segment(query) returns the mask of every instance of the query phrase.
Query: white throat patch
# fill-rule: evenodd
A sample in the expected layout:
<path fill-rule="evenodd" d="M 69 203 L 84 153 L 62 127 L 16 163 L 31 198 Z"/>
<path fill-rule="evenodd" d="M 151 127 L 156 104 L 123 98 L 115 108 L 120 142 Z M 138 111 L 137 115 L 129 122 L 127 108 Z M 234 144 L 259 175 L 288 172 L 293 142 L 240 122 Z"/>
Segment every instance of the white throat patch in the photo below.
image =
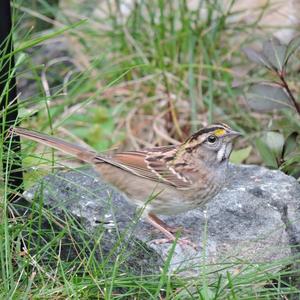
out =
<path fill-rule="evenodd" d="M 226 147 L 226 151 L 225 155 L 226 159 L 228 159 L 231 153 L 232 149 L 232 147 L 233 147 L 231 142 L 227 144 Z"/>
<path fill-rule="evenodd" d="M 227 143 L 226 145 L 226 143 L 222 145 L 217 154 L 217 161 L 220 162 L 224 160 L 224 159 L 228 159 L 232 150 L 232 143 Z"/>
<path fill-rule="evenodd" d="M 217 161 L 220 162 L 222 161 L 226 151 L 226 144 L 223 144 L 219 150 L 217 154 Z"/>

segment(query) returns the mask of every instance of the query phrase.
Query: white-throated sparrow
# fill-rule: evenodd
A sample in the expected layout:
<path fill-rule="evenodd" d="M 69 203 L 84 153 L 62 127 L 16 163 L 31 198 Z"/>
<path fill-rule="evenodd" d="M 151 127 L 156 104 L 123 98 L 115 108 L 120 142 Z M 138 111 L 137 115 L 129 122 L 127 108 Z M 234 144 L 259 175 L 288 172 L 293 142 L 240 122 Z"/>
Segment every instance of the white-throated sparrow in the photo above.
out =
<path fill-rule="evenodd" d="M 214 197 L 221 189 L 225 183 L 228 161 L 232 148 L 232 140 L 240 134 L 225 124 L 217 123 L 201 129 L 188 138 L 185 142 L 179 145 L 159 147 L 137 151 L 129 151 L 117 153 L 109 157 L 93 152 L 82 147 L 51 136 L 21 128 L 12 128 L 11 132 L 26 138 L 46 145 L 72 155 L 83 161 L 91 163 L 102 176 L 104 180 L 126 194 L 128 200 L 140 207 L 145 207 L 143 215 L 151 224 L 162 232 L 170 240 L 175 240 L 171 228 L 158 218 L 155 214 L 170 215 L 181 213 L 203 205 Z M 182 239 L 179 243 L 193 244 L 187 240 Z M 147 201 L 152 194 L 156 196 L 148 202 Z"/>

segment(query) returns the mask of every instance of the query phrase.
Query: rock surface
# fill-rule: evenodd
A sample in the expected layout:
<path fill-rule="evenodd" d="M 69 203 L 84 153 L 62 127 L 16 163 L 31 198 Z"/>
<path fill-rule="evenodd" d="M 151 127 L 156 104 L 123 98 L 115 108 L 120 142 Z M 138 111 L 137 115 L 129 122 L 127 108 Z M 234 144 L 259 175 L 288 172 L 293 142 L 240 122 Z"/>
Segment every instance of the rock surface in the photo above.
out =
<path fill-rule="evenodd" d="M 190 247 L 183 247 L 179 245 L 175 247 L 170 266 L 172 271 L 179 268 L 188 269 L 192 272 L 194 266 L 201 264 L 213 264 L 233 262 L 242 260 L 246 262 L 258 262 L 269 261 L 284 258 L 300 252 L 300 185 L 295 179 L 286 175 L 279 171 L 273 171 L 257 166 L 230 166 L 230 175 L 227 185 L 217 197 L 207 204 L 206 209 L 200 208 L 180 215 L 161 218 L 172 226 L 181 226 L 192 231 L 186 235 L 199 246 L 198 252 Z M 116 227 L 129 241 L 132 249 L 135 241 L 141 241 L 144 249 L 148 247 L 147 255 L 136 255 L 136 261 L 132 255 L 130 264 L 139 264 L 138 269 L 150 264 L 158 268 L 167 259 L 171 244 L 156 244 L 151 241 L 163 237 L 143 220 L 139 221 L 138 214 L 134 206 L 129 204 L 122 195 L 104 183 L 94 170 L 89 169 L 75 171 L 59 172 L 54 175 L 49 175 L 43 179 L 43 190 L 44 204 L 53 209 L 56 214 L 66 211 L 79 218 L 89 232 L 94 233 L 102 226 L 109 237 L 101 242 L 102 248 L 110 248 L 118 238 Z M 40 183 L 24 194 L 27 199 L 33 199 L 34 193 L 39 190 L 42 183 Z"/>

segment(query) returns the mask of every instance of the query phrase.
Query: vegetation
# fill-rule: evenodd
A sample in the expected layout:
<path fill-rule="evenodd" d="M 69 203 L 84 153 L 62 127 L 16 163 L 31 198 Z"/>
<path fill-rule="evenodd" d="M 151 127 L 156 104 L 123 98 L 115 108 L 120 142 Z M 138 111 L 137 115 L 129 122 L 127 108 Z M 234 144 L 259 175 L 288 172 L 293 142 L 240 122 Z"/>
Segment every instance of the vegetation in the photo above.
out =
<path fill-rule="evenodd" d="M 70 1 L 71 11 L 66 5 L 50 5 L 48 1 L 31 1 L 32 7 L 26 1 L 16 0 L 14 4 L 14 30 L 16 69 L 21 95 L 19 119 L 22 126 L 58 135 L 100 151 L 118 148 L 137 148 L 153 145 L 166 145 L 184 139 L 197 128 L 212 121 L 223 121 L 245 134 L 232 157 L 233 162 L 256 163 L 279 169 L 299 179 L 300 150 L 299 141 L 300 124 L 297 109 L 299 90 L 299 53 L 293 48 L 292 57 L 286 48 L 280 67 L 260 60 L 266 69 L 250 65 L 242 49 L 255 42 L 265 40 L 266 36 L 256 30 L 256 23 L 236 22 L 231 10 L 234 0 L 226 9 L 216 1 L 199 1 L 197 9 L 190 8 L 186 1 L 140 1 L 128 8 L 125 1 L 99 1 L 99 8 L 90 0 L 83 5 Z M 300 263 L 299 257 L 267 263 L 252 264 L 238 261 L 234 264 L 203 265 L 200 277 L 184 279 L 168 272 L 169 262 L 166 263 L 160 275 L 139 275 L 121 272 L 122 253 L 113 264 L 98 261 L 96 253 L 101 239 L 101 231 L 98 237 L 91 237 L 72 216 L 58 217 L 42 205 L 43 198 L 38 196 L 24 217 L 16 213 L 16 208 L 21 205 L 8 203 L 8 188 L 5 179 L 0 185 L 3 210 L 0 237 L 0 297 L 4 299 L 219 299 L 286 299 L 300 294 L 297 285 L 298 272 L 293 266 Z M 29 142 L 21 145 L 26 188 L 30 186 L 41 176 L 65 165 L 77 168 L 78 162 L 68 161 L 52 151 Z M 290 107 L 266 107 L 258 113 L 249 108 L 258 109 L 250 95 L 261 95 L 261 81 L 279 81 L 285 96 L 283 100 Z M 75 255 L 67 258 L 60 256 L 61 247 L 67 243 L 74 247 Z M 247 83 L 246 102 L 241 86 L 232 88 L 238 80 Z M 248 57 L 257 62 L 262 53 L 246 50 Z M 271 99 L 278 100 L 278 91 L 273 95 L 268 84 L 263 91 L 272 94 Z M 282 45 L 274 39 L 273 54 Z M 288 90 L 297 104 L 292 103 Z M 47 231 L 41 226 L 47 222 Z"/>
<path fill-rule="evenodd" d="M 280 123 L 276 124 L 277 131 L 267 131 L 262 138 L 256 140 L 256 146 L 262 158 L 267 165 L 274 168 L 279 168 L 289 174 L 299 178 L 300 174 L 300 157 L 298 135 L 299 137 L 299 125 L 300 107 L 287 80 L 287 65 L 291 56 L 300 46 L 300 35 L 290 41 L 288 45 L 283 45 L 277 38 L 273 38 L 263 43 L 263 50 L 259 52 L 249 48 L 245 50 L 249 58 L 255 62 L 262 65 L 269 70 L 276 79 L 276 81 L 266 81 L 258 83 L 252 83 L 247 92 L 247 97 L 250 107 L 260 112 L 268 112 L 277 109 L 291 109 L 291 118 L 296 122 L 286 122 L 289 127 L 287 131 L 289 134 L 285 141 L 284 134 L 279 131 L 281 127 L 285 131 L 284 126 Z M 292 129 L 296 130 L 291 132 Z"/>

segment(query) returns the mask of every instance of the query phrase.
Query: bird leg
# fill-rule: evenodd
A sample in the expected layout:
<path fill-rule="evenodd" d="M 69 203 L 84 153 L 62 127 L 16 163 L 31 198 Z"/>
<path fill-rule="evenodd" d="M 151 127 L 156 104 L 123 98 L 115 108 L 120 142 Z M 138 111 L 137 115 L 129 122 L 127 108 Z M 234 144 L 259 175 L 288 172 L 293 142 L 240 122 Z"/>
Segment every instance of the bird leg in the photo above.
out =
<path fill-rule="evenodd" d="M 169 226 L 164 222 L 158 218 L 155 214 L 151 213 L 149 213 L 147 219 L 148 222 L 157 229 L 164 234 L 167 238 L 168 239 L 161 239 L 153 241 L 157 244 L 160 244 L 165 243 L 172 242 L 176 240 L 176 237 L 168 230 Z M 184 239 L 178 239 L 178 243 L 181 245 L 187 245 L 191 246 L 195 249 L 197 249 L 197 246 L 186 238 L 182 238 Z"/>
<path fill-rule="evenodd" d="M 189 230 L 181 226 L 177 227 L 174 227 L 170 226 L 167 224 L 154 214 L 153 213 L 149 213 L 148 216 L 149 217 L 158 224 L 168 231 L 168 232 L 173 233 L 181 232 L 184 233 L 191 233 L 191 230 Z M 154 227 L 156 225 L 154 225 L 150 222 Z M 159 231 L 161 231 L 160 228 Z M 156 228 L 158 229 L 157 226 Z"/>

